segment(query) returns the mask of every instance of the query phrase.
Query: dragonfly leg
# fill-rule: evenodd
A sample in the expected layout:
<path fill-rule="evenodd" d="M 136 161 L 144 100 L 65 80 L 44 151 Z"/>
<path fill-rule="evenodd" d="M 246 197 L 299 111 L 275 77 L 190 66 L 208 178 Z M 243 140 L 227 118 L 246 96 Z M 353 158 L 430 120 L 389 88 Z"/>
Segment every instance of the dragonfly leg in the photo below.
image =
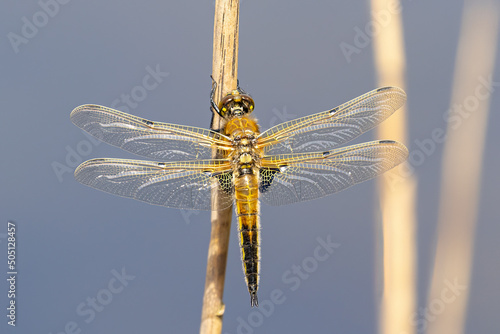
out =
<path fill-rule="evenodd" d="M 237 90 L 242 94 L 249 94 L 241 88 L 240 85 L 239 79 L 237 79 Z"/>
<path fill-rule="evenodd" d="M 217 105 L 214 100 L 215 90 L 216 92 L 217 84 L 215 80 L 214 80 L 212 76 L 211 75 L 212 83 L 212 87 L 210 97 L 210 103 L 212 111 L 215 112 L 222 117 L 221 113 Z"/>

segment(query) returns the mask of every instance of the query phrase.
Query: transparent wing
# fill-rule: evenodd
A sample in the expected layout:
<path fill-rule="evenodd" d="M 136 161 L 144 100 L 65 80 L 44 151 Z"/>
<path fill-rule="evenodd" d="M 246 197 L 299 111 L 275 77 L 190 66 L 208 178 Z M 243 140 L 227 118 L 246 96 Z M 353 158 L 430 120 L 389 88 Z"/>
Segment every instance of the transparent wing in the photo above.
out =
<path fill-rule="evenodd" d="M 406 95 L 404 91 L 395 87 L 387 87 L 374 90 L 337 107 L 333 109 L 294 120 L 277 125 L 260 134 L 257 144 L 267 155 L 307 152 L 315 152 L 329 150 L 353 139 L 374 127 L 384 120 L 405 103 Z"/>
<path fill-rule="evenodd" d="M 205 210 L 212 210 L 211 201 L 211 191 L 214 187 L 222 190 L 218 209 L 223 209 L 231 206 L 233 197 L 232 174 L 230 163 L 224 160 L 205 160 L 167 163 L 135 160 L 113 159 L 93 159 L 83 163 L 75 170 L 75 178 L 83 184 L 109 193 L 142 201 L 152 204 L 175 208 Z"/>
<path fill-rule="evenodd" d="M 231 149 L 230 139 L 223 135 L 206 129 L 151 121 L 106 107 L 95 105 L 82 105 L 73 110 L 70 117 L 73 123 L 97 138 L 105 142 L 135 154 L 161 161 L 167 161 L 203 159 L 210 159 L 213 147 L 229 150 Z"/>
<path fill-rule="evenodd" d="M 394 141 L 375 141 L 324 152 L 280 155 L 265 157 L 262 161 L 262 167 L 260 173 L 260 198 L 266 203 L 273 205 L 280 205 L 320 198 L 340 191 L 356 184 L 375 177 L 389 170 L 404 161 L 408 155 L 408 149 L 403 145 Z"/>

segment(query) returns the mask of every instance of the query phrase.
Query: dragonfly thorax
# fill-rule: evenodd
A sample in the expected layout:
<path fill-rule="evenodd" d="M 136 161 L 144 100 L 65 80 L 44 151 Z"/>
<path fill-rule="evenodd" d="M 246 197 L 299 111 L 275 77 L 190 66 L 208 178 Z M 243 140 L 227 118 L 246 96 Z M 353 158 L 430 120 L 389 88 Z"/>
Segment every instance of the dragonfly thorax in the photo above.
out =
<path fill-rule="evenodd" d="M 239 157 L 239 163 L 243 165 L 250 164 L 253 162 L 253 158 L 251 154 L 249 153 L 242 153 Z"/>
<path fill-rule="evenodd" d="M 254 174 L 255 168 L 259 168 L 262 155 L 261 150 L 256 147 L 257 136 L 259 135 L 259 128 L 255 120 L 248 116 L 234 117 L 228 121 L 224 129 L 225 134 L 231 138 L 233 147 L 234 149 L 230 157 L 235 175 Z"/>
<path fill-rule="evenodd" d="M 228 120 L 229 121 L 225 124 L 224 131 L 225 135 L 229 136 L 233 140 L 233 144 L 238 145 L 247 145 L 247 143 L 242 143 L 242 141 L 254 142 L 256 137 L 259 133 L 259 127 L 256 122 L 256 120 L 248 116 L 242 116 L 238 117 L 234 117 Z"/>

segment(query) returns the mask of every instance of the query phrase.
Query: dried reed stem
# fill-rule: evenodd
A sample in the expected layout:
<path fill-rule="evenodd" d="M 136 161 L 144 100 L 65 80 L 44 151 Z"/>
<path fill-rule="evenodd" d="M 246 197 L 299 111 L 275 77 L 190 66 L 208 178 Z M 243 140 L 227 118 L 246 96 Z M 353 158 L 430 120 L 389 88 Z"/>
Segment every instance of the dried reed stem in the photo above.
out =
<path fill-rule="evenodd" d="M 379 332 L 386 334 L 415 333 L 415 328 L 409 320 L 415 309 L 416 301 L 416 243 L 415 239 L 416 217 L 415 210 L 416 188 L 416 180 L 405 172 L 405 165 L 400 165 L 387 173 L 379 179 L 378 186 L 383 235 L 383 295 L 380 313 Z M 386 22 L 379 24 L 378 33 L 374 35 L 374 54 L 379 86 L 397 86 L 405 89 L 405 81 L 406 63 L 405 56 L 402 18 L 400 12 L 394 8 L 401 8 L 399 1 L 385 0 L 372 0 L 372 12 L 377 13 L 385 13 L 389 15 Z M 406 120 L 406 107 L 403 107 L 377 128 L 379 138 L 395 140 L 407 144 L 408 140 Z"/>
<path fill-rule="evenodd" d="M 232 207 L 224 210 L 212 211 L 211 220 L 211 236 L 208 253 L 206 278 L 200 330 L 200 334 L 218 334 L 222 332 L 222 327 L 224 310 L 223 297 L 226 267 L 232 212 Z M 214 32 L 213 43 L 213 64 L 212 75 L 217 85 L 217 89 L 215 93 L 215 102 L 218 103 L 222 97 L 237 86 L 238 43 L 239 21 L 239 0 L 217 0 L 215 6 Z M 221 118 L 215 113 L 210 127 L 214 130 L 221 130 Z M 214 158 L 220 157 L 218 152 L 214 152 Z M 215 192 L 215 202 L 219 197 Z"/>
<path fill-rule="evenodd" d="M 467 315 L 467 310 L 479 198 L 484 145 L 488 119 L 490 99 L 494 87 L 487 83 L 494 71 L 495 53 L 497 48 L 500 7 L 497 2 L 468 0 L 465 4 L 455 69 L 454 84 L 443 156 L 437 244 L 428 303 L 433 320 L 428 322 L 428 334 L 452 333 L 456 334 L 465 333 L 464 325 Z M 439 310 L 438 314 L 432 314 L 432 310 L 436 309 L 436 305 L 445 307 L 444 311 Z"/>

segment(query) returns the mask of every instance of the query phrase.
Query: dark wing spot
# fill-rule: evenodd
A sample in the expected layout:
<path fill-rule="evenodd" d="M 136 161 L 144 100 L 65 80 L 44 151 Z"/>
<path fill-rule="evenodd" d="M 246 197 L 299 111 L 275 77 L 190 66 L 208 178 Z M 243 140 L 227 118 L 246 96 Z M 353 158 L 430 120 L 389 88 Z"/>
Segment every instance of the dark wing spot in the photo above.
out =
<path fill-rule="evenodd" d="M 218 181 L 221 189 L 224 193 L 228 194 L 232 194 L 234 191 L 234 187 L 232 179 L 232 172 L 215 173 L 205 172 L 207 176 L 215 177 Z"/>
<path fill-rule="evenodd" d="M 394 87 L 392 87 L 388 86 L 390 87 L 384 87 L 377 89 L 377 92 L 379 92 L 392 89 Z"/>
<path fill-rule="evenodd" d="M 259 172 L 260 179 L 259 190 L 261 193 L 265 193 L 269 188 L 272 184 L 275 175 L 281 171 L 278 169 L 265 168 L 261 168 Z"/>
<path fill-rule="evenodd" d="M 393 140 L 380 140 L 379 143 L 382 144 L 390 144 L 397 143 Z"/>
<path fill-rule="evenodd" d="M 154 122 L 144 119 L 142 119 L 142 122 L 149 126 L 153 126 L 154 124 Z"/>

